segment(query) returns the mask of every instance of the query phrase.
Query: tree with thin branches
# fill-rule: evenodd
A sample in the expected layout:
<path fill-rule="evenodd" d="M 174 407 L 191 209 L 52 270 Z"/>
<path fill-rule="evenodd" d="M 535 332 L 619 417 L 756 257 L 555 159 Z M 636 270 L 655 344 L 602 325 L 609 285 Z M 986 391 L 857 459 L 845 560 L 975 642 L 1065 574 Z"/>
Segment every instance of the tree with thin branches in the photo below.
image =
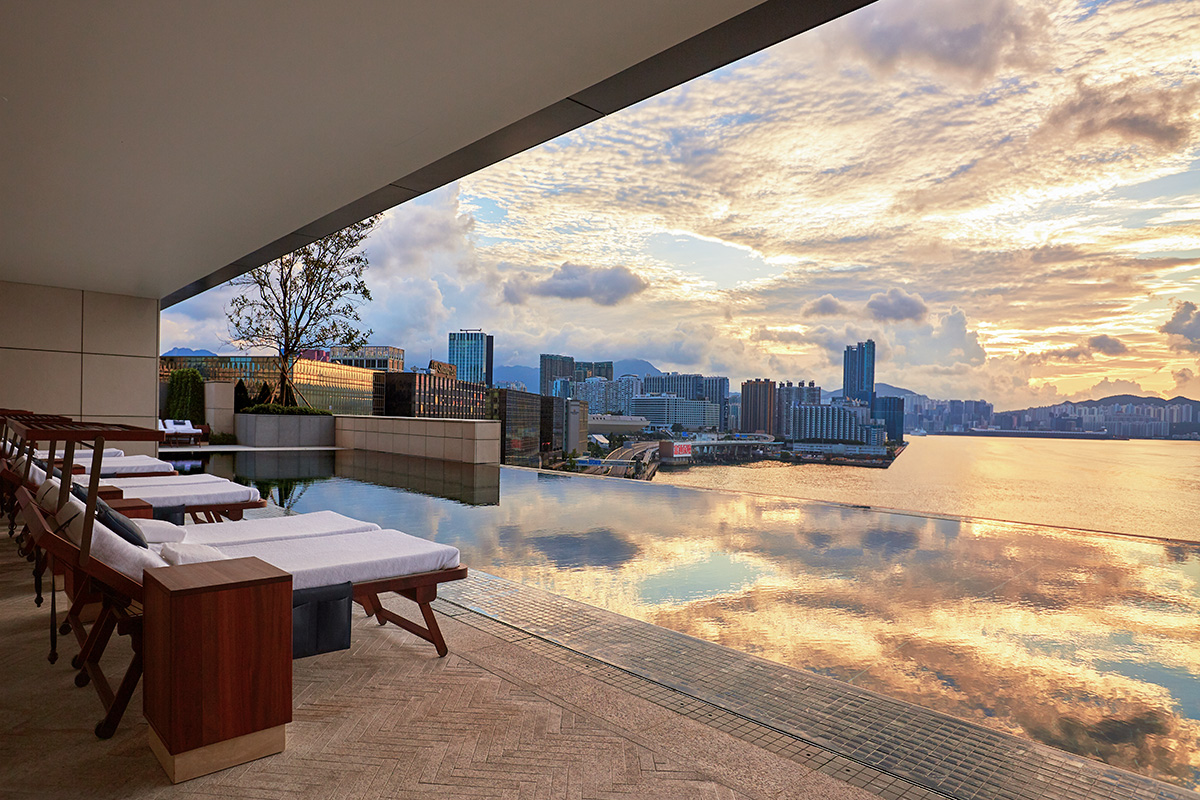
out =
<path fill-rule="evenodd" d="M 375 215 L 235 278 L 229 284 L 241 290 L 225 308 L 231 343 L 240 349 L 267 348 L 279 357 L 278 403 L 294 406 L 289 374 L 294 361 L 303 350 L 341 346 L 358 349 L 366 345 L 373 331 L 360 329 L 359 307 L 372 298 L 363 276 L 370 263 L 361 245 L 377 224 L 381 215 Z"/>

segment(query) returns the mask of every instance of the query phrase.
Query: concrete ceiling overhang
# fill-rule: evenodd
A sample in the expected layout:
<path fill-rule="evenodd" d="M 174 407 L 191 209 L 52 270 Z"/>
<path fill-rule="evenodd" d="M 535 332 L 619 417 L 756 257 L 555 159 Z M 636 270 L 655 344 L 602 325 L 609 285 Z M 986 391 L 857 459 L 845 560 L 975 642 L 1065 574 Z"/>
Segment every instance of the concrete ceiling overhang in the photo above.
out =
<path fill-rule="evenodd" d="M 547 0 L 297 3 L 292 0 L 211 0 L 199 4 L 133 0 L 123 3 L 5 0 L 0 10 L 0 279 L 157 298 L 167 307 L 325 235 L 864 5 L 871 0 Z"/>

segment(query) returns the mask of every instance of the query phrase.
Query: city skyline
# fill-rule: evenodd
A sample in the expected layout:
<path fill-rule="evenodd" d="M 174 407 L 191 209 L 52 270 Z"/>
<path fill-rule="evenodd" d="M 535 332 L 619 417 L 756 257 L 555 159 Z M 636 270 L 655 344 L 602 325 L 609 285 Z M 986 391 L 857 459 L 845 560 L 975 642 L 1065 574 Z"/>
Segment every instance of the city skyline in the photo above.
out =
<path fill-rule="evenodd" d="M 1121 393 L 1200 396 L 1200 79 L 1192 56 L 1200 39 L 1200 14 L 1188 3 L 931 2 L 917 7 L 883 1 L 389 211 L 369 243 L 368 282 L 377 300 L 363 314 L 375 342 L 442 356 L 448 330 L 481 327 L 496 334 L 496 365 L 536 365 L 539 352 L 647 359 L 663 370 L 728 375 L 733 383 L 762 375 L 837 384 L 846 343 L 875 339 L 878 380 L 932 396 L 988 398 L 1000 407 L 1030 406 Z M 163 313 L 162 345 L 217 348 L 227 290 L 217 289 Z"/>

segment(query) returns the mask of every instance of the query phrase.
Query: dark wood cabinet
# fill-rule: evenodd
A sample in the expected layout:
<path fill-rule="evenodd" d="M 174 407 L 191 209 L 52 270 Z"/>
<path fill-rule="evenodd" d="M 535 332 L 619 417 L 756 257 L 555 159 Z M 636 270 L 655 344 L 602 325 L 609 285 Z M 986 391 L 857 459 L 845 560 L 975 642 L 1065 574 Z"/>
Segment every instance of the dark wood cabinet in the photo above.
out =
<path fill-rule="evenodd" d="M 144 713 L 149 723 L 151 747 L 175 783 L 284 750 L 286 723 L 291 720 L 292 684 L 291 672 L 292 598 L 291 575 L 253 557 L 146 570 L 144 574 Z"/>

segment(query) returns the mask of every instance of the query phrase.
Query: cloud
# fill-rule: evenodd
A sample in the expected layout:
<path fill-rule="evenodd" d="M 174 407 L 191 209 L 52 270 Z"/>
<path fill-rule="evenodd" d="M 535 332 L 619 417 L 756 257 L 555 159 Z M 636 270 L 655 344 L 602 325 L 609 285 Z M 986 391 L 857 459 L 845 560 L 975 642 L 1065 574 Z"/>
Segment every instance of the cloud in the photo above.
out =
<path fill-rule="evenodd" d="M 1087 340 L 1087 345 L 1093 352 L 1097 352 L 1112 356 L 1123 354 L 1128 352 L 1129 348 L 1120 339 L 1104 334 L 1093 336 Z"/>
<path fill-rule="evenodd" d="M 1175 386 L 1171 393 L 1172 396 L 1182 396 L 1200 400 L 1200 376 L 1191 368 L 1184 367 L 1171 373 Z M 1196 366 L 1200 370 L 1200 361 Z"/>
<path fill-rule="evenodd" d="M 1078 79 L 1074 94 L 1051 112 L 1046 118 L 1044 130 L 1053 132 L 1056 137 L 1066 135 L 1082 140 L 1109 134 L 1125 141 L 1148 144 L 1167 149 L 1178 149 L 1190 140 L 1195 127 L 1194 119 L 1200 94 L 1195 86 L 1150 88 L 1133 79 L 1110 85 L 1089 85 Z"/>
<path fill-rule="evenodd" d="M 1113 379 L 1106 377 L 1089 388 L 1068 396 L 1066 400 L 1077 401 L 1103 398 L 1115 395 L 1128 394 L 1141 396 L 1148 394 L 1139 382 L 1121 379 Z"/>
<path fill-rule="evenodd" d="M 949 77 L 979 83 L 1006 68 L 1029 68 L 1042 60 L 1038 53 L 1045 41 L 1044 29 L 1048 22 L 1046 12 L 1009 0 L 980 0 L 964 3 L 957 0 L 928 0 L 919 4 L 884 1 L 847 17 L 831 44 L 840 44 L 879 72 L 890 73 L 905 67 L 928 70 Z"/>
<path fill-rule="evenodd" d="M 1095 352 L 1110 356 L 1122 355 L 1129 352 L 1129 347 L 1118 338 L 1105 334 L 1100 334 L 1091 337 L 1075 345 L 1066 348 L 1050 350 L 1039 353 L 1030 354 L 1027 358 L 1036 363 L 1044 363 L 1050 360 L 1058 360 L 1075 362 L 1086 359 L 1090 360 Z"/>
<path fill-rule="evenodd" d="M 849 316 L 853 314 L 852 309 L 832 295 L 827 293 L 803 306 L 800 313 L 805 316 L 809 317 L 832 316 Z"/>
<path fill-rule="evenodd" d="M 1200 352 L 1200 310 L 1195 302 L 1189 301 L 1178 302 L 1172 317 L 1157 330 L 1167 334 L 1171 345 L 1175 349 L 1194 352 Z"/>
<path fill-rule="evenodd" d="M 554 297 L 565 299 L 589 299 L 600 305 L 613 306 L 645 290 L 650 285 L 647 281 L 624 266 L 605 268 L 569 263 L 564 263 L 553 273 L 547 277 L 540 279 L 524 275 L 511 278 L 504 284 L 504 299 L 511 303 L 522 303 L 531 295 Z"/>
<path fill-rule="evenodd" d="M 927 316 L 928 309 L 924 301 L 918 293 L 910 294 L 899 288 L 891 288 L 886 293 L 877 293 L 871 296 L 866 305 L 866 309 L 870 316 L 876 320 L 883 321 L 921 321 Z"/>

